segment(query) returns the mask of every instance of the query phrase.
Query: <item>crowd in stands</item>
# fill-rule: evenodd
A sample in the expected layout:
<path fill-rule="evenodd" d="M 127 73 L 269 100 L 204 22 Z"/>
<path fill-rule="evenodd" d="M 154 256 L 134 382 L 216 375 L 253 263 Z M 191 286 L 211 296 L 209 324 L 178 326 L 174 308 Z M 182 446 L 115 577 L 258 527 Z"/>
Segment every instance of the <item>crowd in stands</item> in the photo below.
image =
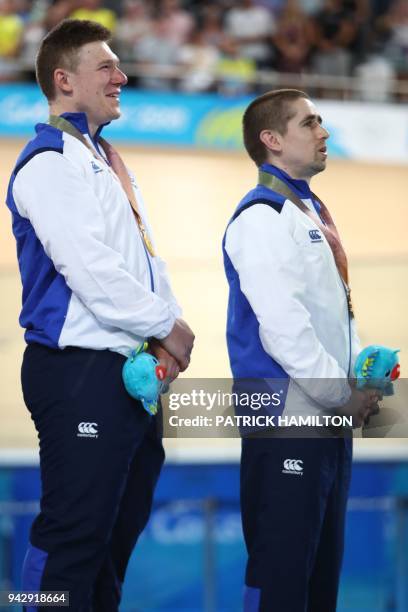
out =
<path fill-rule="evenodd" d="M 218 91 L 227 95 L 262 91 L 262 80 L 258 77 L 268 71 L 292 75 L 311 73 L 326 76 L 357 76 L 361 81 L 363 98 L 384 101 L 391 98 L 390 82 L 408 79 L 408 0 L 221 0 L 215 1 L 147 0 L 0 0 L 0 82 L 20 79 L 23 73 L 32 74 L 37 47 L 46 32 L 66 17 L 97 20 L 112 31 L 113 47 L 128 67 L 135 85 L 153 90 L 176 90 L 188 92 Z"/>

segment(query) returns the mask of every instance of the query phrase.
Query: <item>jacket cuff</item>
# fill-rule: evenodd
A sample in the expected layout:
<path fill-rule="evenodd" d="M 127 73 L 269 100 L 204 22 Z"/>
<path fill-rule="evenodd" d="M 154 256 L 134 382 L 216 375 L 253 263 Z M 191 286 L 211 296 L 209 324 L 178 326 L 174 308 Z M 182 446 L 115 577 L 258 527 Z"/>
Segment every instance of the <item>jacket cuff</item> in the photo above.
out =
<path fill-rule="evenodd" d="M 168 336 L 170 333 L 173 327 L 176 320 L 176 316 L 175 315 L 169 307 L 169 315 L 167 320 L 160 332 L 156 333 L 154 337 L 160 340 Z"/>

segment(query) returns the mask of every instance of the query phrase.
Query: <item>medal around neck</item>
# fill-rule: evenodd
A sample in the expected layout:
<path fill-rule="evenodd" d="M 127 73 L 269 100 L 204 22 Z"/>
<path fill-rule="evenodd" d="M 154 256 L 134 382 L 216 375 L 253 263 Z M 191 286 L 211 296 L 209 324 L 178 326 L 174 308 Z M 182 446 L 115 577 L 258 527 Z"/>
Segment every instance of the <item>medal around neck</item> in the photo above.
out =
<path fill-rule="evenodd" d="M 132 351 L 125 363 L 122 370 L 122 376 L 125 387 L 130 396 L 140 401 L 147 412 L 152 416 L 157 415 L 159 395 L 167 391 L 169 387 L 165 384 L 166 372 L 166 368 L 160 365 L 157 359 L 151 354 L 146 352 L 149 344 L 146 342 L 137 349 Z"/>

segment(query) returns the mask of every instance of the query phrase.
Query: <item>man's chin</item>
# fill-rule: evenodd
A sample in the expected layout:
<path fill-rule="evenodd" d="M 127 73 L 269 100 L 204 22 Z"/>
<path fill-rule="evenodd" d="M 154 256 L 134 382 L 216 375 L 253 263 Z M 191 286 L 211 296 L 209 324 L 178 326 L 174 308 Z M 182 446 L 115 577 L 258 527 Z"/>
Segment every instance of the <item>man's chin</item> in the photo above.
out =
<path fill-rule="evenodd" d="M 105 116 L 103 120 L 98 124 L 102 126 L 110 124 L 111 122 L 116 120 L 120 117 L 120 113 L 114 113 L 116 114 L 110 113 L 110 114 Z"/>
<path fill-rule="evenodd" d="M 120 109 L 119 107 L 116 111 L 112 112 L 110 120 L 115 120 L 119 118 L 120 118 L 121 114 L 122 114 Z"/>
<path fill-rule="evenodd" d="M 325 170 L 326 168 L 326 161 L 324 160 L 325 161 L 320 161 L 315 163 L 311 169 L 313 173 L 312 175 L 317 174 Z"/>
<path fill-rule="evenodd" d="M 106 121 L 105 119 L 104 123 L 107 123 L 115 120 L 121 117 L 121 110 L 119 106 L 118 106 L 114 109 L 110 109 L 110 111 L 106 116 Z"/>

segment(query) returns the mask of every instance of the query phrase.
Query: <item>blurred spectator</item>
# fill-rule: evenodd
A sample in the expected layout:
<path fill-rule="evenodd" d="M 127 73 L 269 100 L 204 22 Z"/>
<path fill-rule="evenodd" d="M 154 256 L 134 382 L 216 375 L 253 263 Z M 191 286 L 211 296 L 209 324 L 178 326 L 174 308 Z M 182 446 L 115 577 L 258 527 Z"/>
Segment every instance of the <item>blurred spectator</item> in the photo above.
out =
<path fill-rule="evenodd" d="M 56 14 L 54 19 L 49 20 L 49 14 L 51 10 L 48 0 L 34 0 L 31 4 L 31 9 L 28 14 L 26 20 L 22 45 L 21 58 L 25 66 L 31 66 L 34 71 L 35 59 L 41 42 L 48 30 L 51 23 L 51 27 L 61 20 L 56 18 L 60 16 Z M 62 18 L 68 16 L 72 9 L 72 3 L 67 3 L 64 9 Z"/>
<path fill-rule="evenodd" d="M 277 70 L 283 72 L 302 72 L 307 66 L 309 61 L 312 48 L 313 36 L 313 30 L 311 22 L 308 16 L 303 10 L 298 0 L 287 0 L 286 4 L 279 16 L 276 25 L 276 33 L 273 39 L 275 47 L 276 58 L 274 64 Z"/>
<path fill-rule="evenodd" d="M 399 77 L 404 78 L 408 77 L 408 0 L 394 0 L 389 9 L 379 20 L 379 24 L 386 42 L 384 50 L 385 55 L 392 63 Z"/>
<path fill-rule="evenodd" d="M 355 71 L 355 75 L 359 80 L 360 88 L 358 98 L 364 101 L 371 102 L 389 102 L 392 98 L 392 86 L 396 75 L 392 64 L 382 54 L 382 46 L 373 47 L 364 62 L 356 66 Z"/>
<path fill-rule="evenodd" d="M 145 72 L 136 82 L 154 90 L 180 88 L 184 91 L 207 91 L 215 89 L 218 77 L 214 77 L 214 71 L 221 79 L 221 90 L 225 93 L 243 93 L 255 90 L 256 69 L 273 67 L 279 72 L 298 74 L 307 70 L 330 76 L 347 76 L 353 73 L 362 83 L 362 99 L 384 101 L 390 99 L 395 78 L 408 79 L 408 0 L 132 0 L 0 0 L 0 81 L 21 78 L 23 68 L 32 70 L 39 43 L 48 30 L 67 17 L 96 20 L 113 31 L 115 49 L 122 60 L 138 63 Z M 320 95 L 332 95 L 333 91 L 322 85 L 319 90 Z"/>
<path fill-rule="evenodd" d="M 256 72 L 256 63 L 251 59 L 240 56 L 240 49 L 235 39 L 231 38 L 225 40 L 223 46 L 223 54 L 217 65 L 217 69 L 218 91 L 224 95 L 233 96 L 248 93 L 251 89 Z"/>
<path fill-rule="evenodd" d="M 352 64 L 354 65 L 364 60 L 372 43 L 371 36 L 373 10 L 371 6 L 373 0 L 343 0 L 343 10 L 348 13 L 348 18 L 353 22 L 355 29 L 355 35 L 349 46 L 349 50 L 352 54 Z"/>
<path fill-rule="evenodd" d="M 6 81 L 15 80 L 19 75 L 19 68 L 16 59 L 20 51 L 22 42 L 24 24 L 22 18 L 16 14 L 17 10 L 17 5 L 15 0 L 0 0 L 0 81 Z"/>
<path fill-rule="evenodd" d="M 152 19 L 145 2 L 142 0 L 125 0 L 123 7 L 123 12 L 122 16 L 118 22 L 115 32 L 114 42 L 115 48 L 119 56 L 123 61 L 136 59 L 135 48 L 141 39 L 151 32 L 152 24 Z"/>
<path fill-rule="evenodd" d="M 271 55 L 270 38 L 275 33 L 275 23 L 272 12 L 264 7 L 255 5 L 254 0 L 242 0 L 226 13 L 225 21 L 227 34 L 234 39 L 238 49 L 239 54 L 244 58 L 254 60 L 258 66 L 264 66 L 269 64 Z"/>
<path fill-rule="evenodd" d="M 182 8 L 179 0 L 160 0 L 159 9 L 157 19 L 160 23 L 160 29 L 163 36 L 170 42 L 178 46 L 186 43 L 195 26 L 195 21 L 191 14 Z"/>
<path fill-rule="evenodd" d="M 216 46 L 207 42 L 203 30 L 197 29 L 192 32 L 189 42 L 181 47 L 178 58 L 181 65 L 184 66 L 184 76 L 180 83 L 180 89 L 187 92 L 204 92 L 209 91 L 214 87 L 216 70 L 219 59 L 219 53 Z"/>
<path fill-rule="evenodd" d="M 278 14 L 284 9 L 286 2 L 286 0 L 256 0 L 255 3 L 257 6 L 261 6 L 265 7 L 274 14 Z"/>
<path fill-rule="evenodd" d="M 49 0 L 32 0 L 30 10 L 28 17 L 28 22 L 43 22 L 46 16 L 49 5 Z"/>
<path fill-rule="evenodd" d="M 31 66 L 34 71 L 35 58 L 41 42 L 46 33 L 45 22 L 46 11 L 40 13 L 33 9 L 26 23 L 22 40 L 20 58 L 25 66 Z"/>
<path fill-rule="evenodd" d="M 136 44 L 134 49 L 139 67 L 146 71 L 146 76 L 141 76 L 139 83 L 140 87 L 153 90 L 169 90 L 175 88 L 174 69 L 179 63 L 180 45 L 168 38 L 166 24 L 161 20 L 153 21 L 150 31 L 141 38 Z M 169 77 L 165 78 L 167 73 Z"/>
<path fill-rule="evenodd" d="M 278 14 L 284 10 L 287 0 L 257 0 L 257 4 L 271 9 L 274 14 Z M 307 14 L 311 14 L 315 13 L 323 7 L 324 0 L 301 0 L 301 7 L 303 11 Z"/>
<path fill-rule="evenodd" d="M 55 0 L 48 9 L 45 18 L 45 25 L 47 30 L 49 30 L 56 26 L 60 21 L 70 16 L 76 5 L 75 0 Z"/>
<path fill-rule="evenodd" d="M 356 38 L 357 30 L 350 10 L 345 9 L 341 0 L 325 0 L 323 9 L 317 13 L 314 18 L 315 40 L 316 49 L 313 60 L 313 69 L 318 73 L 324 75 L 330 75 L 345 76 L 350 75 L 352 64 L 352 53 L 350 49 Z"/>
<path fill-rule="evenodd" d="M 209 44 L 219 48 L 221 47 L 226 37 L 222 22 L 222 13 L 220 7 L 215 4 L 205 4 L 201 9 L 199 13 L 199 26 L 203 34 L 204 39 Z"/>
<path fill-rule="evenodd" d="M 0 54 L 1 58 L 13 58 L 17 56 L 20 49 L 24 26 L 22 18 L 16 12 L 17 4 L 15 0 L 0 0 Z"/>
<path fill-rule="evenodd" d="M 302 7 L 305 13 L 312 15 L 316 13 L 323 8 L 324 0 L 302 0 Z"/>
<path fill-rule="evenodd" d="M 14 7 L 15 5 L 15 13 L 23 20 L 24 24 L 29 17 L 29 15 L 31 10 L 31 6 L 32 2 L 29 0 L 15 0 Z"/>
<path fill-rule="evenodd" d="M 112 10 L 101 7 L 101 0 L 80 0 L 77 4 L 76 8 L 71 15 L 72 18 L 78 19 L 95 21 L 108 28 L 111 32 L 115 32 L 116 22 L 116 14 Z"/>

